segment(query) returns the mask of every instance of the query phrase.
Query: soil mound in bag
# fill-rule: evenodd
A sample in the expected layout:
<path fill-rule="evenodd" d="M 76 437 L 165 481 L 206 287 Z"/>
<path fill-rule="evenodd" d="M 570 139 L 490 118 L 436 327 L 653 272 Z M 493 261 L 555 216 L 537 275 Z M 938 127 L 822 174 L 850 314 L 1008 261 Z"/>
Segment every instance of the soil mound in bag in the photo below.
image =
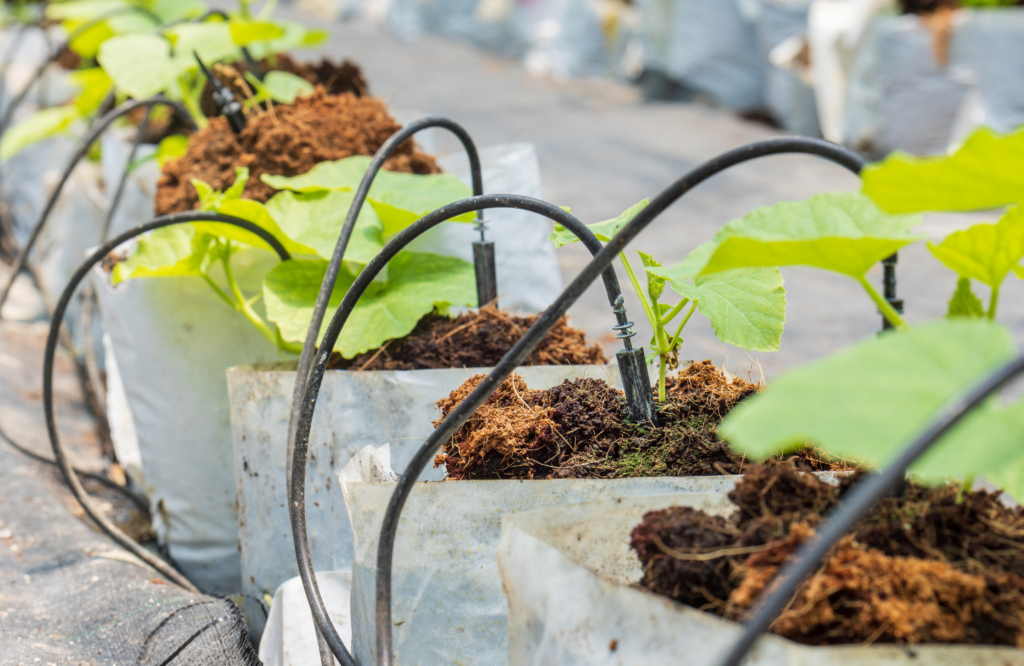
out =
<path fill-rule="evenodd" d="M 980 491 L 965 493 L 952 484 L 928 489 L 908 482 L 904 494 L 882 499 L 829 554 L 818 573 L 799 589 L 793 601 L 772 626 L 772 632 L 807 645 L 875 643 L 953 643 L 1024 646 L 1024 564 L 1024 509 L 1007 507 L 999 501 L 999 493 Z M 824 517 L 858 477 L 850 476 L 834 487 L 808 474 L 782 466 L 749 471 L 728 496 L 736 511 L 727 519 L 684 507 L 649 512 L 631 534 L 631 545 L 645 568 L 640 586 L 696 608 L 737 621 L 744 620 L 757 597 L 770 583 L 784 561 L 823 523 Z M 725 556 L 697 562 L 686 554 L 719 550 Z"/>
<path fill-rule="evenodd" d="M 355 155 L 373 155 L 388 138 L 402 127 L 392 118 L 382 100 L 345 94 L 332 96 L 319 86 L 311 95 L 297 98 L 293 105 L 274 105 L 274 113 L 261 113 L 251 118 L 241 133 L 235 134 L 223 117 L 211 119 L 208 126 L 190 137 L 186 155 L 165 164 L 156 194 L 155 213 L 161 215 L 194 210 L 198 203 L 198 196 L 190 180 L 198 178 L 218 190 L 227 189 L 234 181 L 236 167 L 248 167 L 251 173 L 242 196 L 262 202 L 269 200 L 277 191 L 259 179 L 264 174 L 293 176 L 305 173 L 321 162 L 338 160 Z M 433 157 L 419 151 L 411 140 L 402 144 L 384 165 L 384 169 L 419 174 L 434 174 L 440 171 Z"/>
<path fill-rule="evenodd" d="M 649 512 L 699 512 L 708 521 L 725 521 L 736 510 L 724 493 L 686 494 L 603 501 L 518 514 L 504 518 L 497 561 L 509 602 L 509 650 L 511 665 L 544 664 L 603 666 L 664 661 L 690 666 L 720 663 L 742 634 L 742 625 L 653 594 L 638 584 L 645 572 L 630 543 L 630 533 Z M 1024 663 L 1024 652 L 1014 648 L 958 645 L 885 645 L 807 646 L 773 635 L 764 635 L 742 663 L 746 666 L 808 666 L 821 663 L 910 666 L 916 664 L 991 666 L 1016 666 Z M 844 617 L 858 612 L 857 606 L 839 611 Z M 879 580 L 866 583 L 884 595 Z M 688 563 L 698 566 L 704 564 L 695 558 Z M 716 607 L 709 599 L 707 608 Z"/>

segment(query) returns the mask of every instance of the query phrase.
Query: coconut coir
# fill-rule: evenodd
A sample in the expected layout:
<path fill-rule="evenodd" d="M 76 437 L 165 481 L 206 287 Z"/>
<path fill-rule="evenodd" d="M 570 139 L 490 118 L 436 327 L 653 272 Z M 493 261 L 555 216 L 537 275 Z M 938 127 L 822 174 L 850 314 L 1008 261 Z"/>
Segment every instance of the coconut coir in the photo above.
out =
<path fill-rule="evenodd" d="M 383 102 L 375 98 L 358 97 L 349 93 L 332 96 L 319 86 L 311 95 L 297 98 L 293 105 L 274 105 L 274 113 L 263 112 L 251 117 L 243 131 L 236 136 L 224 118 L 212 118 L 207 127 L 191 136 L 186 155 L 166 163 L 156 191 L 155 212 L 160 215 L 193 210 L 199 201 L 191 179 L 200 179 L 219 191 L 234 183 L 235 167 L 247 167 L 251 173 L 242 196 L 262 202 L 266 201 L 277 191 L 261 181 L 260 176 L 266 174 L 293 176 L 307 172 L 320 162 L 337 160 L 355 155 L 373 155 L 390 136 L 402 127 L 389 115 Z M 440 169 L 432 157 L 423 153 L 410 140 L 403 143 L 384 165 L 384 169 L 420 174 L 438 173 Z"/>
<path fill-rule="evenodd" d="M 955 486 L 927 488 L 910 483 L 903 495 L 886 497 L 831 551 L 817 572 L 806 581 L 771 629 L 774 633 L 808 645 L 883 643 L 964 643 L 1024 647 L 1024 509 L 1005 507 L 992 492 L 963 493 Z M 648 513 L 631 534 L 631 543 L 645 569 L 640 586 L 690 606 L 741 622 L 794 550 L 814 534 L 824 515 L 858 479 L 854 474 L 835 487 L 790 466 L 776 465 L 750 469 L 729 497 L 738 510 L 728 519 L 681 506 Z"/>
<path fill-rule="evenodd" d="M 600 379 L 573 379 L 546 390 L 531 390 L 519 376 L 511 375 L 442 449 L 434 465 L 444 465 L 449 479 L 624 478 L 658 476 L 700 476 L 742 473 L 746 461 L 715 436 L 718 424 L 735 405 L 758 390 L 758 386 L 738 378 L 729 380 L 709 361 L 695 362 L 667 381 L 666 403 L 657 404 L 659 426 L 629 422 L 623 393 Z M 438 403 L 442 418 L 448 415 L 484 378 L 478 374 Z M 813 450 L 806 450 L 790 457 L 811 469 L 836 469 L 844 466 L 821 459 Z"/>
<path fill-rule="evenodd" d="M 488 306 L 453 318 L 430 314 L 423 318 L 407 337 L 386 343 L 381 349 L 358 356 L 346 362 L 336 352 L 328 367 L 358 370 L 400 370 L 493 367 L 536 321 L 539 315 L 520 316 Z M 599 344 L 587 346 L 584 332 L 569 326 L 567 318 L 563 316 L 527 359 L 524 365 L 578 365 L 607 363 L 607 358 Z"/>

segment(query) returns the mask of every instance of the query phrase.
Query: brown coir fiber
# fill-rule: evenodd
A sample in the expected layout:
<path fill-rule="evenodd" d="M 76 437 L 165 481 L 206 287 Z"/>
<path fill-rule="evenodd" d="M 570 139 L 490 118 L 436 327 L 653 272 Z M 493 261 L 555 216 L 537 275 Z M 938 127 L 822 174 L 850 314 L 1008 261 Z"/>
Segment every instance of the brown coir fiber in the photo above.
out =
<path fill-rule="evenodd" d="M 434 465 L 444 465 L 449 479 L 620 478 L 659 476 L 700 476 L 741 473 L 747 462 L 716 437 L 719 421 L 741 400 L 757 391 L 757 386 L 741 379 L 728 379 L 709 361 L 695 362 L 667 381 L 666 402 L 658 405 L 659 425 L 635 424 L 628 419 L 623 393 L 600 379 L 568 380 L 547 390 L 531 390 L 520 377 L 510 376 L 443 448 Z M 484 379 L 478 374 L 438 403 L 443 419 Z M 810 449 L 788 458 L 811 469 L 833 469 L 841 466 L 822 460 Z M 498 433 L 505 433 L 514 445 L 501 447 L 493 442 Z"/>
<path fill-rule="evenodd" d="M 242 196 L 262 202 L 266 201 L 277 191 L 261 181 L 260 176 L 266 174 L 293 176 L 308 172 L 318 163 L 358 155 L 372 156 L 388 138 L 402 127 L 388 113 L 383 101 L 372 98 L 360 98 L 348 93 L 333 97 L 320 86 L 310 96 L 297 98 L 293 105 L 275 105 L 273 114 L 265 111 L 250 118 L 244 130 L 236 136 L 224 118 L 212 118 L 207 127 L 191 136 L 186 155 L 166 163 L 157 187 L 155 213 L 160 215 L 193 210 L 199 201 L 191 180 L 200 179 L 219 191 L 228 187 L 234 182 L 235 167 L 248 167 L 251 175 Z M 431 175 L 440 171 L 434 159 L 418 150 L 411 140 L 402 144 L 384 166 L 388 170 Z"/>
<path fill-rule="evenodd" d="M 1024 647 L 1024 510 L 1001 505 L 996 494 L 982 491 L 963 494 L 954 486 L 927 488 L 908 483 L 904 495 L 884 499 L 831 551 L 817 572 L 806 581 L 771 629 L 774 633 L 809 645 L 883 643 L 965 643 Z M 788 557 L 815 532 L 825 514 L 857 479 L 851 476 L 835 487 L 790 466 L 752 468 L 729 496 L 738 509 L 729 520 L 681 506 L 648 513 L 632 534 L 631 544 L 645 568 L 641 586 L 685 604 L 741 622 Z"/>
<path fill-rule="evenodd" d="M 337 354 L 329 367 L 359 370 L 399 370 L 494 367 L 536 321 L 539 315 L 518 316 L 490 305 L 452 318 L 431 314 L 423 318 L 407 337 L 387 343 L 381 349 L 358 356 L 350 361 L 344 361 Z M 579 365 L 608 363 L 607 358 L 599 344 L 587 346 L 584 332 L 569 325 L 564 315 L 526 360 L 524 365 Z"/>

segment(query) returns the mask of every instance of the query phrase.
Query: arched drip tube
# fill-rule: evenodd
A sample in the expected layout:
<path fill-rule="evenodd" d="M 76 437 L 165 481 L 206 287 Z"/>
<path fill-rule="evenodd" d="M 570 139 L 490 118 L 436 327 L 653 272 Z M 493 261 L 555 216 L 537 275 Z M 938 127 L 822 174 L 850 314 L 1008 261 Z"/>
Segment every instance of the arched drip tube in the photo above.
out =
<path fill-rule="evenodd" d="M 882 472 L 868 476 L 845 494 L 841 503 L 831 514 L 812 539 L 801 545 L 783 566 L 769 588 L 769 593 L 756 602 L 753 616 L 745 622 L 743 634 L 723 661 L 720 666 L 738 666 L 762 633 L 766 632 L 806 578 L 815 572 L 831 548 L 883 497 L 897 490 L 904 479 L 909 466 L 986 399 L 1024 371 L 1024 354 L 993 372 L 969 391 L 952 399 L 940 410 L 931 424 Z"/>
<path fill-rule="evenodd" d="M 68 306 L 77 288 L 92 268 L 123 243 L 149 231 L 178 224 L 192 222 L 219 222 L 242 228 L 255 234 L 270 245 L 282 261 L 289 260 L 290 255 L 279 241 L 266 230 L 247 220 L 209 212 L 193 212 L 165 216 L 128 230 L 100 246 L 76 271 L 63 292 L 52 317 L 45 351 L 43 373 L 43 400 L 46 423 L 56 462 L 72 492 L 85 511 L 107 535 L 169 579 L 191 591 L 198 592 L 194 585 L 173 568 L 138 544 L 107 519 L 95 506 L 84 490 L 78 477 L 67 458 L 59 438 L 55 420 L 53 401 L 53 383 L 54 363 L 61 323 Z"/>
<path fill-rule="evenodd" d="M 190 126 L 195 129 L 195 124 L 185 108 L 177 102 L 162 98 L 155 97 L 147 100 L 129 101 L 112 110 L 102 117 L 82 140 L 66 166 L 57 186 L 51 195 L 39 219 L 31 231 L 28 240 L 16 259 L 12 275 L 0 295 L 0 310 L 5 302 L 16 279 L 26 266 L 29 255 L 60 195 L 64 186 L 80 160 L 88 151 L 91 145 L 114 121 L 138 108 L 160 105 L 168 106 Z"/>
<path fill-rule="evenodd" d="M 386 511 L 378 544 L 376 625 L 378 665 L 392 666 L 391 572 L 396 532 L 402 508 L 417 479 L 442 443 L 448 440 L 538 345 L 570 307 L 600 274 L 607 270 L 618 253 L 669 206 L 700 183 L 732 166 L 765 156 L 789 153 L 811 154 L 830 160 L 858 175 L 866 162 L 850 150 L 821 140 L 802 138 L 783 138 L 749 145 L 726 153 L 703 164 L 675 182 L 657 196 L 613 237 L 503 358 L 486 378 L 435 429 L 401 475 Z M 297 429 L 291 466 L 293 482 L 289 497 L 289 509 L 299 571 L 316 625 L 343 666 L 355 664 L 330 620 L 315 581 L 305 528 L 305 506 L 304 483 L 308 440 L 317 397 L 330 354 L 343 326 L 362 292 L 391 257 L 418 235 L 444 220 L 488 203 L 497 203 L 492 196 L 458 202 L 426 216 L 400 233 L 366 266 L 343 299 L 326 331 L 302 399 L 302 411 Z M 525 203 L 528 198 L 507 196 L 508 203 Z"/>
<path fill-rule="evenodd" d="M 600 242 L 583 223 L 562 209 L 549 203 L 521 195 L 493 194 L 461 200 L 429 214 L 396 235 L 361 272 L 347 292 L 326 331 L 304 389 L 294 435 L 290 443 L 293 450 L 290 465 L 289 511 L 300 575 L 319 630 L 333 653 L 344 666 L 353 666 L 355 662 L 330 620 L 323 602 L 314 576 L 306 529 L 305 506 L 305 478 L 309 436 L 317 397 L 335 343 L 348 317 L 366 288 L 394 256 L 416 238 L 437 225 L 465 213 L 496 208 L 511 208 L 525 210 L 545 216 L 569 229 L 596 255 L 602 248 Z M 616 293 L 614 300 L 621 295 L 614 271 L 609 264 L 602 272 L 609 294 Z M 526 359 L 524 354 L 519 363 Z"/>

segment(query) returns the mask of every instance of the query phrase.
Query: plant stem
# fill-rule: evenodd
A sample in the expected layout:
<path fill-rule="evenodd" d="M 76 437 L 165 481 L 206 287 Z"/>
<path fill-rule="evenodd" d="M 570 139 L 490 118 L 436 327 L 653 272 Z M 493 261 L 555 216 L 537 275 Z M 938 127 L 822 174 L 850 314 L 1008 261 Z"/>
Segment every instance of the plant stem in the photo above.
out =
<path fill-rule="evenodd" d="M 251 20 L 251 14 L 249 8 L 251 0 L 238 0 L 239 8 L 239 13 L 241 18 L 247 21 Z"/>
<path fill-rule="evenodd" d="M 975 475 L 972 474 L 965 477 L 961 485 L 957 498 L 956 503 L 959 504 L 963 503 L 964 495 L 970 492 L 974 485 Z"/>
<path fill-rule="evenodd" d="M 684 298 L 675 306 L 661 318 L 661 323 L 666 326 L 682 309 L 691 300 L 688 298 Z"/>
<path fill-rule="evenodd" d="M 679 339 L 682 331 L 697 307 L 699 301 L 695 300 L 690 309 L 680 323 L 670 343 L 670 348 L 673 347 L 679 343 Z"/>
<path fill-rule="evenodd" d="M 208 121 L 201 109 L 198 100 L 194 98 L 191 92 L 183 82 L 179 80 L 179 84 L 181 88 L 182 96 L 182 101 L 186 108 L 192 116 L 198 128 L 203 129 L 208 125 Z"/>
<path fill-rule="evenodd" d="M 885 300 L 875 289 L 864 275 L 861 275 L 856 278 L 868 295 L 874 302 L 884 317 L 898 330 L 907 330 L 909 327 L 888 301 Z"/>
<path fill-rule="evenodd" d="M 659 356 L 659 378 L 658 382 L 659 392 L 659 403 L 665 403 L 665 382 L 668 360 L 668 355 L 672 349 L 666 336 L 664 324 L 662 320 L 658 317 L 654 329 Z M 652 309 L 656 312 L 660 310 L 657 299 L 652 298 Z"/>
<path fill-rule="evenodd" d="M 992 289 L 989 305 L 986 315 L 989 320 L 994 320 L 998 303 L 1000 290 L 998 285 Z"/>
<path fill-rule="evenodd" d="M 257 314 L 243 294 L 236 280 L 230 267 L 230 241 L 228 241 L 227 248 L 222 257 L 222 262 L 226 278 L 236 301 L 233 306 L 245 316 L 264 337 L 274 345 L 280 347 L 278 333 L 274 330 Z"/>
<path fill-rule="evenodd" d="M 659 319 L 654 313 L 653 309 L 638 281 L 638 280 L 631 267 L 624 252 L 620 252 L 619 257 L 624 267 L 637 295 L 640 300 L 646 315 L 652 327 L 657 331 Z"/>

